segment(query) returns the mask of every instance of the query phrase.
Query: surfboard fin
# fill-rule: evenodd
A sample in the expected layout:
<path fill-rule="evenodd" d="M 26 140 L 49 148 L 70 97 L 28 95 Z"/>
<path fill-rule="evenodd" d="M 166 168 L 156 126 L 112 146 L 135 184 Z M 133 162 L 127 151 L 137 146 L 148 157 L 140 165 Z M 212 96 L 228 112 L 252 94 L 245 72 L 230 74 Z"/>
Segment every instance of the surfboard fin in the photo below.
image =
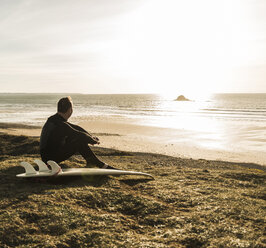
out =
<path fill-rule="evenodd" d="M 31 164 L 27 162 L 22 162 L 19 164 L 25 168 L 26 174 L 37 174 L 37 172 Z"/>
<path fill-rule="evenodd" d="M 56 175 L 60 173 L 62 171 L 61 167 L 54 161 L 50 160 L 46 163 L 51 166 L 52 170 L 52 175 Z"/>
<path fill-rule="evenodd" d="M 39 172 L 50 172 L 50 170 L 44 162 L 38 159 L 34 160 L 34 162 L 38 165 L 39 169 Z"/>

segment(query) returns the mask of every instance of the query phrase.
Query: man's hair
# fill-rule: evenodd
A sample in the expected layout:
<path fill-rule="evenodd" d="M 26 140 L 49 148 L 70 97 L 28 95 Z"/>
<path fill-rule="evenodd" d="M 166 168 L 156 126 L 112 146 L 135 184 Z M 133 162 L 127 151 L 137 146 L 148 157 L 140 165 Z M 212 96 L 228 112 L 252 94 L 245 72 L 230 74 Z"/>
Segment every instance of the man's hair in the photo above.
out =
<path fill-rule="evenodd" d="M 57 107 L 57 111 L 62 113 L 66 113 L 68 110 L 72 105 L 72 100 L 70 96 L 62 98 L 58 101 Z"/>

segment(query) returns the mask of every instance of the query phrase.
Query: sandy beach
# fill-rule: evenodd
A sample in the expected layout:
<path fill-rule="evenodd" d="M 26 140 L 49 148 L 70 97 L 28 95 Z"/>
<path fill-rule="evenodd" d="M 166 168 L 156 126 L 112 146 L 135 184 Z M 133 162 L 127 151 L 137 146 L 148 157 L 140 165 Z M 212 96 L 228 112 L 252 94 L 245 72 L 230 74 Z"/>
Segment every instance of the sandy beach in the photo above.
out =
<path fill-rule="evenodd" d="M 91 133 L 99 137 L 101 142 L 100 147 L 109 148 L 132 152 L 140 152 L 155 153 L 177 157 L 197 159 L 219 160 L 231 162 L 254 163 L 266 166 L 266 151 L 259 151 L 241 150 L 236 148 L 234 144 L 241 143 L 241 140 L 232 140 L 232 144 L 226 145 L 226 149 L 224 148 L 217 147 L 209 141 L 205 142 L 209 146 L 204 146 L 204 141 L 194 133 L 182 130 L 167 128 L 163 128 L 141 125 L 129 119 L 123 119 L 107 117 L 98 118 L 93 118 L 89 121 L 80 121 L 74 120 L 74 123 L 79 125 Z M 41 127 L 15 124 L 2 124 L 0 126 L 0 131 L 16 135 L 23 135 L 36 137 L 40 137 Z M 193 140 L 193 134 L 195 138 Z"/>

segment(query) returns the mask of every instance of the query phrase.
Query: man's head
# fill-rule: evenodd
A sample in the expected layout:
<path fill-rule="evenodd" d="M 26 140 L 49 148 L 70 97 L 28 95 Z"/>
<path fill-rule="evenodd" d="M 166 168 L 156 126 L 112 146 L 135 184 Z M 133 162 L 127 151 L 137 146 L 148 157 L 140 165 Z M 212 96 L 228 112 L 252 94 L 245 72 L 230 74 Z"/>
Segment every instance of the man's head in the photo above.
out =
<path fill-rule="evenodd" d="M 69 119 L 73 112 L 73 105 L 72 100 L 70 96 L 67 97 L 61 98 L 58 102 L 57 106 L 57 110 L 58 114 L 59 114 L 64 118 L 67 120 Z"/>

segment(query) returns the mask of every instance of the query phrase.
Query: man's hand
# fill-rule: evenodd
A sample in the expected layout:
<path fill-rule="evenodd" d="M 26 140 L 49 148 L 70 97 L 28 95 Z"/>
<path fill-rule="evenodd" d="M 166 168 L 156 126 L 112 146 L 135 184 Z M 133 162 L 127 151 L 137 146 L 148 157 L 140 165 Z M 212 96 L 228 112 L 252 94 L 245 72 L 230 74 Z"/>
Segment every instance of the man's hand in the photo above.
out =
<path fill-rule="evenodd" d="M 94 137 L 90 135 L 87 133 L 81 133 L 86 136 L 86 139 L 87 143 L 91 145 L 100 144 L 99 139 L 96 137 Z"/>
<path fill-rule="evenodd" d="M 96 143 L 95 144 L 99 145 L 100 143 L 99 138 L 94 136 L 92 137 L 93 139 Z"/>

